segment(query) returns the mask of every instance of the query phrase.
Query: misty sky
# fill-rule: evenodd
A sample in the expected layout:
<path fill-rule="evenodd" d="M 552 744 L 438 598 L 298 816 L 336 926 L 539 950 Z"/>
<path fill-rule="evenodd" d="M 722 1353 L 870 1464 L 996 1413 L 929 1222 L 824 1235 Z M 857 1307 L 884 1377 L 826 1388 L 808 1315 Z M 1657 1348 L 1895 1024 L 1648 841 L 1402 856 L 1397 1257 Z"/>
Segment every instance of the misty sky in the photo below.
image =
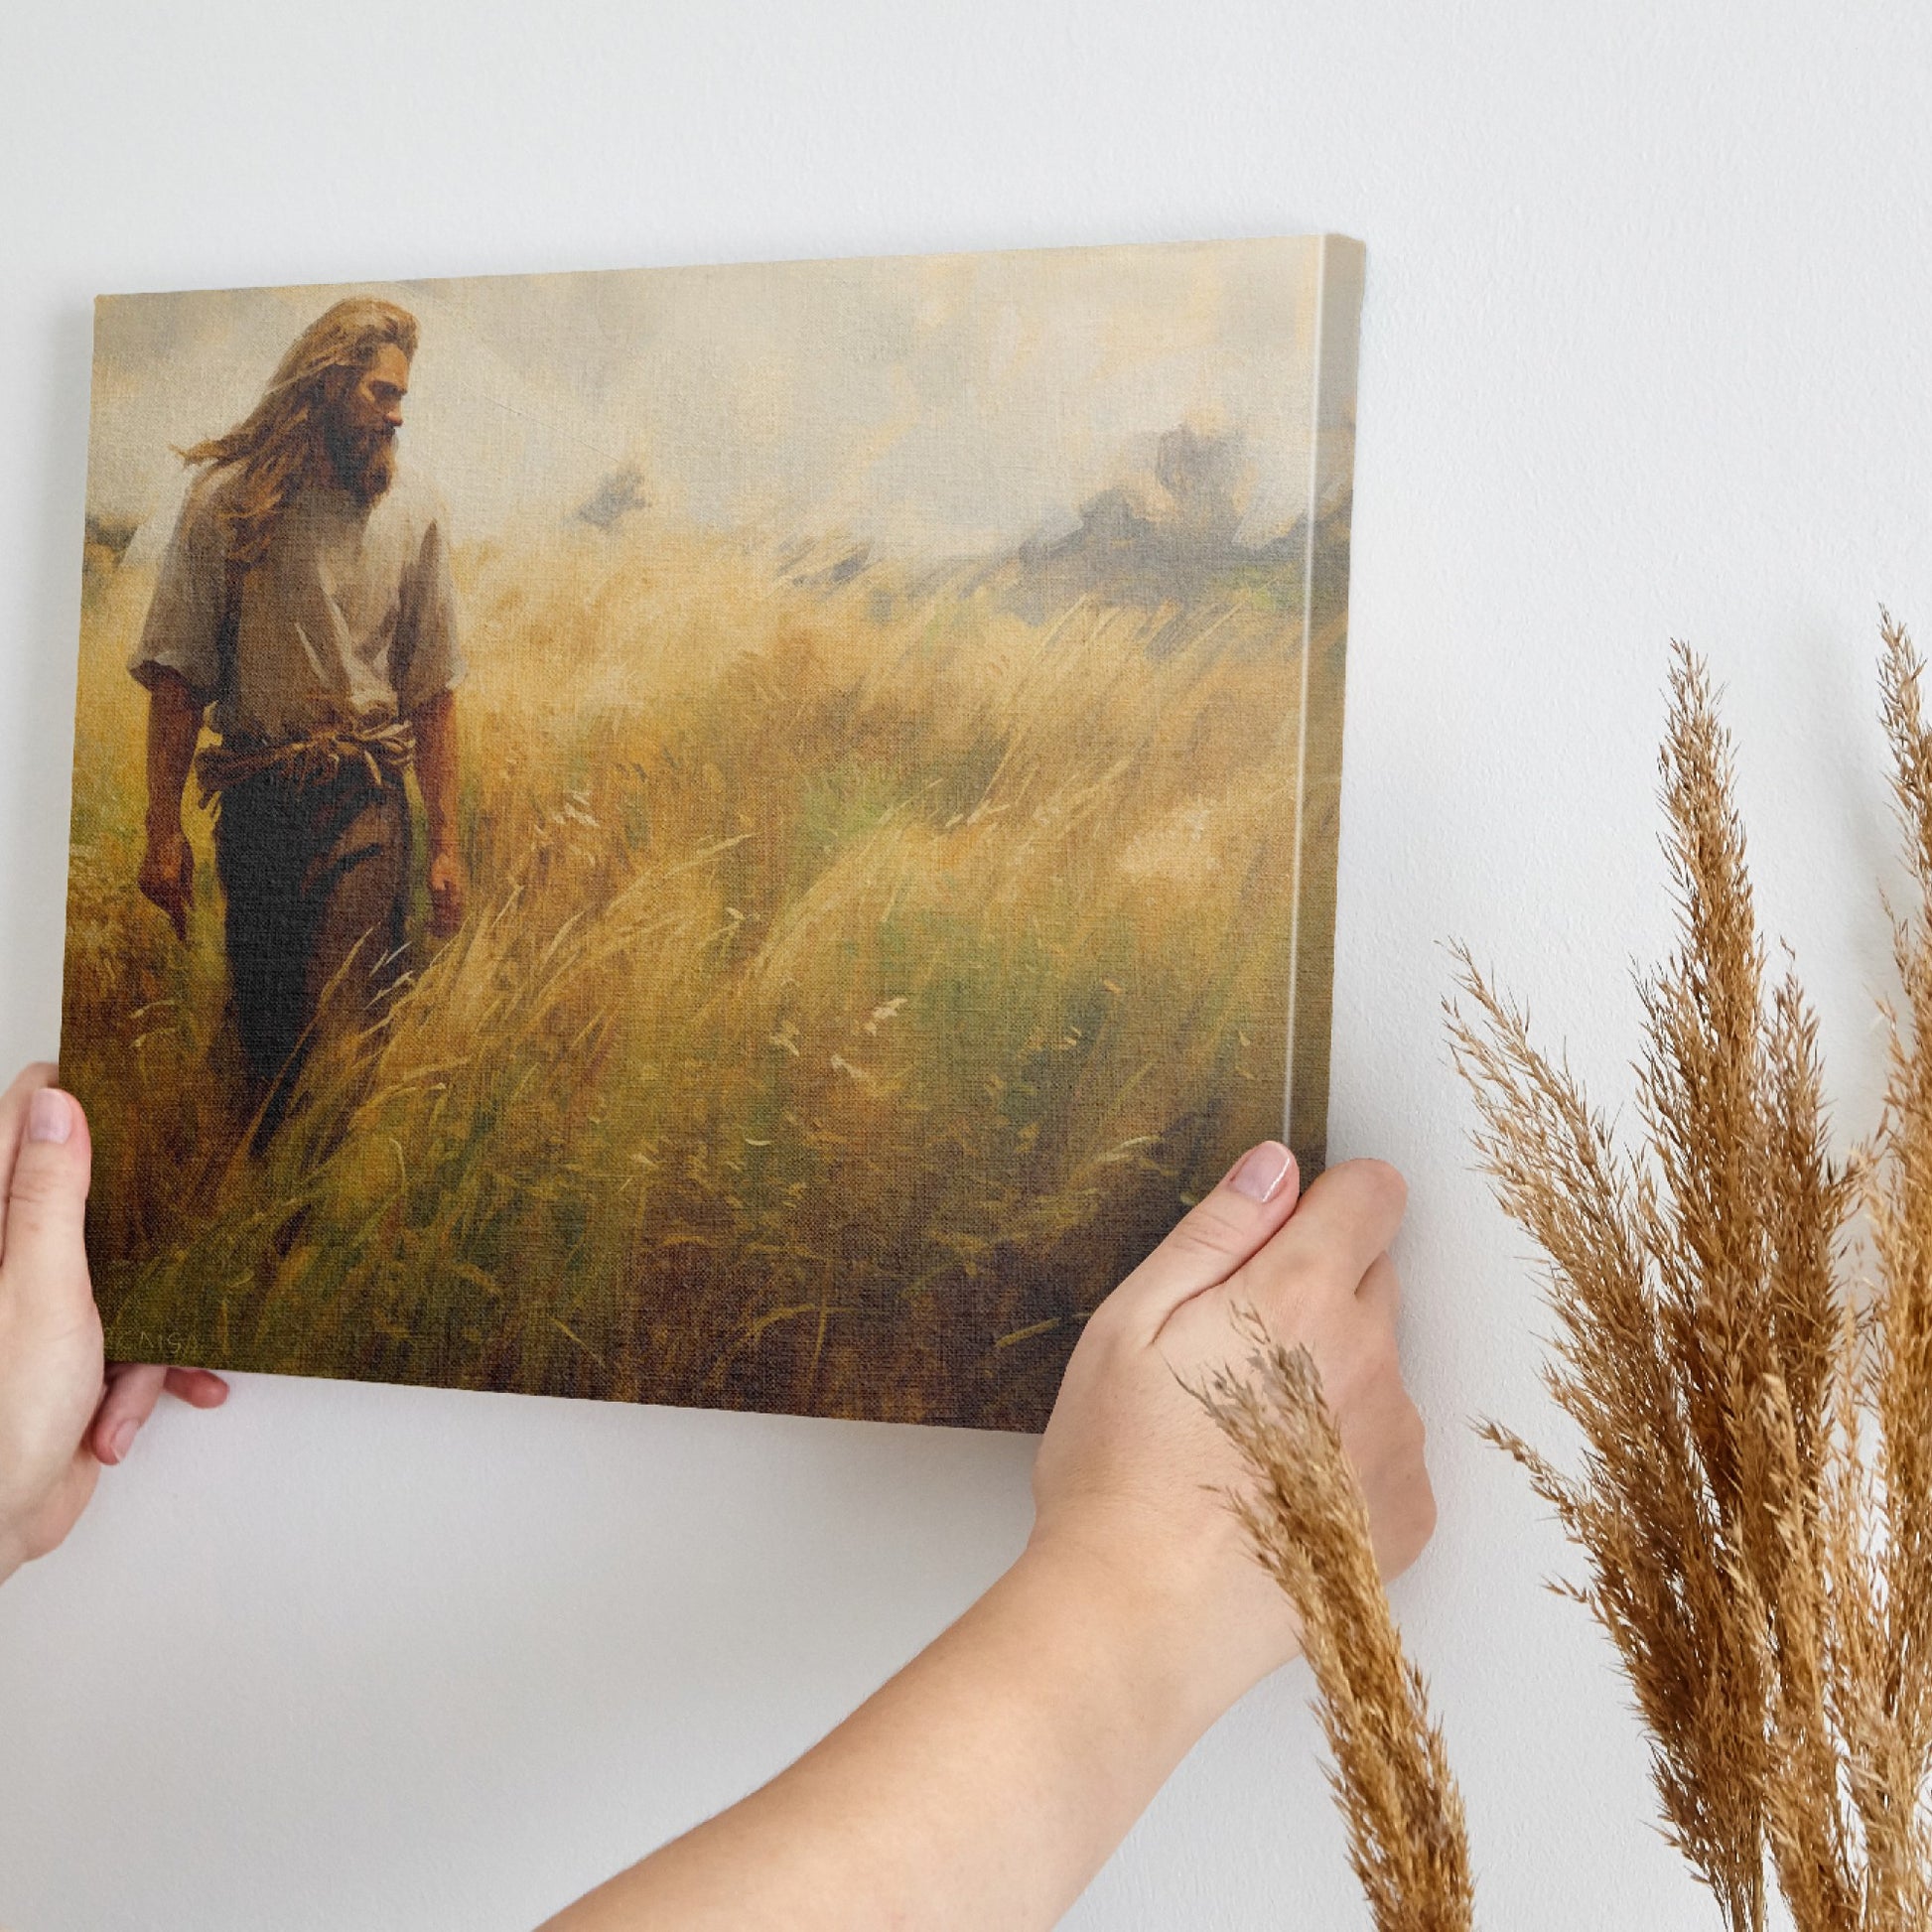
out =
<path fill-rule="evenodd" d="M 403 432 L 404 463 L 428 470 L 451 506 L 458 537 L 501 536 L 566 518 L 617 471 L 635 470 L 654 513 L 816 534 L 844 530 L 886 548 L 929 555 L 979 551 L 1072 525 L 1078 505 L 1099 489 L 1147 472 L 1158 435 L 1180 424 L 1241 439 L 1250 500 L 1245 533 L 1264 540 L 1292 524 L 1308 497 L 1317 238 L 103 297 L 96 310 L 88 505 L 96 515 L 149 521 L 142 551 L 167 532 L 184 481 L 172 448 L 226 429 L 248 412 L 288 342 L 341 295 L 376 293 L 412 309 L 422 326 Z"/>

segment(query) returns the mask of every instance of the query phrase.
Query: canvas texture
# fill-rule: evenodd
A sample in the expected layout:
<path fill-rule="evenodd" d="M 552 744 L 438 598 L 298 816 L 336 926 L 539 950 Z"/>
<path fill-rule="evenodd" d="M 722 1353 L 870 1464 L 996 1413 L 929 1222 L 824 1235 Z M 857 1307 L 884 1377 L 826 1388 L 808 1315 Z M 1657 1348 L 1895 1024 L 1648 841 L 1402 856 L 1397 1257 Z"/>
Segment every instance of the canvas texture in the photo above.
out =
<path fill-rule="evenodd" d="M 1248 1145 L 1285 1134 L 1311 1175 L 1324 1160 L 1361 245 L 1331 237 L 106 297 L 96 307 L 62 1058 L 95 1138 L 88 1243 L 111 1356 L 229 1368 L 956 1426 L 1039 1429 L 1087 1314 Z"/>

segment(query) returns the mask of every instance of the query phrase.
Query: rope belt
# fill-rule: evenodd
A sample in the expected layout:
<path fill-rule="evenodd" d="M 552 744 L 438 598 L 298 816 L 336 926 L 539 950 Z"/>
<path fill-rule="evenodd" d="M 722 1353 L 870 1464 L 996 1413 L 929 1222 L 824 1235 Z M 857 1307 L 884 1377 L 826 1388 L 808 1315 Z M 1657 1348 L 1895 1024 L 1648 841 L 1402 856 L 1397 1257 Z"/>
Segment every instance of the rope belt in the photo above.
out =
<path fill-rule="evenodd" d="M 286 742 L 267 743 L 232 737 L 201 750 L 193 762 L 204 808 L 230 786 L 270 772 L 295 789 L 337 778 L 345 766 L 360 762 L 376 789 L 383 787 L 386 772 L 401 777 L 415 754 L 415 735 L 408 721 L 394 720 L 368 726 L 328 726 L 311 735 Z"/>

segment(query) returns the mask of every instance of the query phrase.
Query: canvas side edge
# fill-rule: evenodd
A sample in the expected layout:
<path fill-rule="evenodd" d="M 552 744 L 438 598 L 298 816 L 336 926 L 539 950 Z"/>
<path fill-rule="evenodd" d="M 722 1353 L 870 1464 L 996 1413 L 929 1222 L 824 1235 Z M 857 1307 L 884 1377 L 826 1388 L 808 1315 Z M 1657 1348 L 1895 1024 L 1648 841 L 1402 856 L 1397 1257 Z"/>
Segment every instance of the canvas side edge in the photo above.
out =
<path fill-rule="evenodd" d="M 72 664 L 74 678 L 71 705 L 73 720 L 73 744 L 68 771 L 69 791 L 67 858 L 61 897 L 62 945 L 62 988 L 56 1055 L 65 1062 L 70 1001 L 70 978 L 69 956 L 77 813 L 80 801 L 78 770 L 82 750 L 81 717 L 81 655 L 84 648 L 86 618 L 85 586 L 87 549 L 91 534 L 90 507 L 98 394 L 98 361 L 101 310 L 111 297 L 96 294 L 90 309 L 87 458 L 83 476 L 80 520 L 81 597 L 75 608 Z"/>
<path fill-rule="evenodd" d="M 1326 1164 L 1353 465 L 1356 369 L 1366 251 L 1362 242 L 1333 234 L 1323 236 L 1317 309 L 1318 343 L 1313 385 L 1308 567 L 1304 584 L 1304 688 L 1295 865 L 1294 936 L 1284 1131 L 1308 1180 Z"/>

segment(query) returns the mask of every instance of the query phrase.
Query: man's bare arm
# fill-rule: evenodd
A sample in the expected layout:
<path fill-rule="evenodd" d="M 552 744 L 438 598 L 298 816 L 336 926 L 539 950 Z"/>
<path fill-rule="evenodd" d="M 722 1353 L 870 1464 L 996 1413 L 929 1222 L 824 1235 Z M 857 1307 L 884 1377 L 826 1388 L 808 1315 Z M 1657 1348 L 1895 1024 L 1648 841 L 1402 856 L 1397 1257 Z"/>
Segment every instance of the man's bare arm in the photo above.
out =
<path fill-rule="evenodd" d="M 168 916 L 179 940 L 186 941 L 188 913 L 194 898 L 194 856 L 183 829 L 182 800 L 200 734 L 204 707 L 185 678 L 171 669 L 156 667 L 151 674 L 146 746 L 147 805 L 145 850 L 138 878 L 139 890 Z"/>
<path fill-rule="evenodd" d="M 433 929 L 440 937 L 452 934 L 462 922 L 465 899 L 465 880 L 457 845 L 456 816 L 459 775 L 454 691 L 445 689 L 418 708 L 411 718 L 416 738 L 416 767 L 427 819 L 429 846 L 428 886 L 431 899 Z"/>

